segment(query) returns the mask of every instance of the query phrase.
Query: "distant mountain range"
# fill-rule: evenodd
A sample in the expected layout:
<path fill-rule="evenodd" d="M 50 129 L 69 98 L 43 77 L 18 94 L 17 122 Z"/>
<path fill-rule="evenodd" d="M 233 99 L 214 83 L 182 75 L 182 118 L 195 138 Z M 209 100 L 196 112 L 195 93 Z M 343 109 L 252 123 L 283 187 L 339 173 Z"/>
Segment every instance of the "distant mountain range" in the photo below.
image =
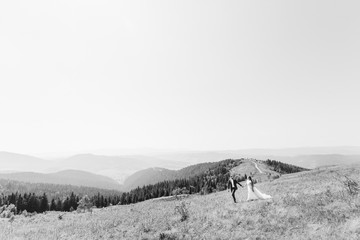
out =
<path fill-rule="evenodd" d="M 51 162 L 46 160 L 31 156 L 27 155 L 20 154 L 7 152 L 0 152 L 0 172 L 26 171 L 42 172 L 46 170 Z"/>
<path fill-rule="evenodd" d="M 55 173 L 65 171 L 63 174 L 69 169 L 88 172 L 92 174 L 104 176 L 113 180 L 120 184 L 124 184 L 124 189 L 128 189 L 143 184 L 151 184 L 157 181 L 157 179 L 166 179 L 171 180 L 176 177 L 186 175 L 182 173 L 186 167 L 200 163 L 217 162 L 226 159 L 252 158 L 262 160 L 272 159 L 306 168 L 315 168 L 320 166 L 331 165 L 360 163 L 360 147 L 348 147 L 320 147 L 298 148 L 272 149 L 251 149 L 219 151 L 206 151 L 150 152 L 145 155 L 131 155 L 109 156 L 89 154 L 81 154 L 55 160 L 47 160 L 27 155 L 5 152 L 0 152 L 0 173 L 30 172 L 44 173 L 46 176 L 27 173 L 27 177 L 32 181 L 35 179 L 45 179 L 42 181 L 47 181 L 59 183 L 59 178 Z M 98 187 L 103 186 L 118 189 L 114 182 L 108 182 L 106 184 L 95 185 Z M 82 182 L 74 176 L 71 181 L 78 182 Z M 65 180 L 65 176 L 63 181 L 69 183 L 70 176 Z M 79 173 L 79 176 L 85 176 L 85 172 Z M 88 175 L 89 178 L 98 179 L 92 175 Z M 103 178 L 100 182 L 106 182 Z M 89 185 L 94 186 L 95 182 Z M 139 177 L 143 180 L 138 181 Z"/>
<path fill-rule="evenodd" d="M 200 151 L 178 152 L 158 154 L 154 156 L 160 159 L 171 159 L 177 161 L 185 161 L 189 163 L 189 165 L 198 163 L 219 161 L 225 159 L 254 158 L 254 159 L 267 160 L 267 159 L 278 160 L 287 163 L 307 168 L 314 168 L 322 166 L 330 165 L 347 164 L 360 163 L 360 147 L 348 147 L 313 147 L 295 148 L 273 149 L 250 149 L 238 150 L 216 151 Z"/>
<path fill-rule="evenodd" d="M 103 176 L 83 171 L 75 170 L 66 170 L 58 172 L 46 174 L 42 173 L 27 172 L 5 173 L 0 174 L 0 179 L 6 179 L 34 183 L 41 183 L 56 184 L 67 185 L 82 186 L 106 189 L 116 190 L 120 190 L 120 184 L 113 179 Z"/>
<path fill-rule="evenodd" d="M 333 147 L 306 147 L 288 148 L 268 149 L 264 149 L 260 148 L 256 149 L 230 150 L 225 152 L 240 154 L 245 155 L 260 155 L 287 156 L 311 155 L 329 155 L 333 154 L 348 155 L 360 155 L 360 146 L 335 146 Z"/>
<path fill-rule="evenodd" d="M 162 167 L 172 169 L 178 169 L 189 165 L 189 162 L 184 162 L 171 160 L 161 159 L 151 156 L 142 156 L 138 155 L 124 156 L 106 156 L 90 154 L 81 154 L 62 159 L 54 160 L 46 160 L 27 155 L 5 152 L 0 152 L 0 173 L 23 172 L 29 172 L 52 173 L 70 169 L 90 172 L 96 174 L 106 176 L 116 180 L 119 184 L 123 183 L 126 178 L 137 171 L 152 167 Z"/>
<path fill-rule="evenodd" d="M 89 154 L 79 154 L 56 162 L 52 167 L 47 170 L 52 171 L 56 171 L 70 169 L 82 170 L 110 177 L 114 179 L 120 183 L 123 183 L 126 178 L 137 171 L 152 167 L 160 167 L 172 169 L 177 169 L 189 165 L 185 162 L 169 160 L 159 159 L 155 157 L 149 156 L 140 156 L 136 155 L 126 156 L 108 156 Z"/>
<path fill-rule="evenodd" d="M 262 159 L 264 160 L 269 159 L 276 160 L 287 163 L 307 168 L 315 168 L 323 166 L 336 165 L 341 165 L 356 164 L 360 163 L 360 155 L 352 155 L 332 154 L 319 154 L 315 155 L 302 155 L 289 157 L 287 156 L 269 156 L 265 158 L 260 156 L 259 157 L 258 159 Z"/>

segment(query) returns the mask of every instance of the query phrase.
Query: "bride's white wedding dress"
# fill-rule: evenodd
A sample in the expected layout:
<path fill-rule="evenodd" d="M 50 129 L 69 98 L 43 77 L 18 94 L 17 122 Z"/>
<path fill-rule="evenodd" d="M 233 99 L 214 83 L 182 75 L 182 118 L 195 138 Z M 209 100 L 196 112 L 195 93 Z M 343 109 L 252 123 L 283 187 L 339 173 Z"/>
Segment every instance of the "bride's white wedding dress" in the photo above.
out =
<path fill-rule="evenodd" d="M 247 201 L 252 200 L 260 199 L 265 200 L 263 199 L 268 199 L 272 198 L 271 196 L 260 192 L 255 186 L 253 187 L 254 191 L 253 193 L 251 186 L 251 182 L 250 180 L 246 180 L 247 187 L 248 191 L 248 194 Z"/>

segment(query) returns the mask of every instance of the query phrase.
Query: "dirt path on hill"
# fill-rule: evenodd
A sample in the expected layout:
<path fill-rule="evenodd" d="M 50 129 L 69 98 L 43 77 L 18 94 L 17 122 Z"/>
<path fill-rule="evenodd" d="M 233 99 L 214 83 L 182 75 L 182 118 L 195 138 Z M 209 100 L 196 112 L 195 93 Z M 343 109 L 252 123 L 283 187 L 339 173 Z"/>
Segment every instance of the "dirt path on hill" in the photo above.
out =
<path fill-rule="evenodd" d="M 255 162 L 253 162 L 257 170 L 261 173 L 262 173 L 264 172 L 260 169 L 259 168 Z"/>

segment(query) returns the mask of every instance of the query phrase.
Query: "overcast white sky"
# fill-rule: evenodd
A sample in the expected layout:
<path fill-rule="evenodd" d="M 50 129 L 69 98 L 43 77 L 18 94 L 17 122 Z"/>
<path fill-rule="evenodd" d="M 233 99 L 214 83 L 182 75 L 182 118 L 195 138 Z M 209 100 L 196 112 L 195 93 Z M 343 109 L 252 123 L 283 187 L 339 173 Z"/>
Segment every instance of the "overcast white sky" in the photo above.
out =
<path fill-rule="evenodd" d="M 360 145 L 360 26 L 360 1 L 267 1 L 104 1 L 77 0 L 12 1 L 0 0 L 0 150 L 24 153 L 61 152 L 108 148 L 146 148 L 206 150 L 311 146 Z"/>

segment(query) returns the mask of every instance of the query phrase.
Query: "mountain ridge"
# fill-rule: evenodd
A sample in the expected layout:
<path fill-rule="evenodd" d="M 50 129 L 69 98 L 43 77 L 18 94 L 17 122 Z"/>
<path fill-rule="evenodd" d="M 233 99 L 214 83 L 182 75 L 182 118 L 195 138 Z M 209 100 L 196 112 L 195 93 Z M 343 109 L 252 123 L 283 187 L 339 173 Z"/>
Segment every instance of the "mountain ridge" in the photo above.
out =
<path fill-rule="evenodd" d="M 116 180 L 120 184 L 124 183 L 127 178 L 131 179 L 131 175 L 141 170 L 154 167 L 158 167 L 170 170 L 179 170 L 198 163 L 217 162 L 223 159 L 253 158 L 261 160 L 271 159 L 307 168 L 315 168 L 328 165 L 345 164 L 360 163 L 360 147 L 352 146 L 344 146 L 342 147 L 321 147 L 270 149 L 253 149 L 237 150 L 215 151 L 194 151 L 172 152 L 154 153 L 147 155 L 127 155 L 113 156 L 99 155 L 90 153 L 78 154 L 65 158 L 50 161 L 28 155 L 8 152 L 0 152 L 1 172 L 22 172 L 29 171 L 34 172 L 49 173 L 56 172 L 68 169 L 72 169 L 85 171 L 100 175 L 106 176 Z M 147 182 L 152 183 L 150 176 Z M 154 175 L 155 180 L 158 176 Z M 310 155 L 308 153 L 317 153 Z M 301 154 L 295 156 L 292 154 Z M 166 173 L 160 173 L 161 176 Z"/>
<path fill-rule="evenodd" d="M 108 177 L 91 173 L 90 172 L 75 170 L 66 170 L 53 173 L 24 172 L 6 173 L 0 173 L 0 179 L 6 179 L 19 181 L 31 183 L 40 183 L 57 184 L 66 185 L 81 186 L 99 188 L 111 190 L 121 190 L 121 185 L 114 180 Z"/>
<path fill-rule="evenodd" d="M 123 190 L 128 191 L 135 188 L 160 183 L 166 181 L 189 179 L 193 177 L 204 178 L 209 178 L 213 172 L 217 173 L 214 175 L 222 175 L 226 178 L 225 176 L 230 174 L 234 175 L 240 179 L 244 179 L 246 175 L 256 177 L 257 181 L 269 180 L 271 179 L 278 178 L 282 173 L 286 173 L 292 170 L 295 171 L 304 171 L 309 169 L 303 168 L 293 165 L 275 161 L 266 161 L 242 158 L 240 159 L 227 159 L 216 162 L 201 163 L 188 166 L 179 170 L 171 170 L 160 168 L 150 168 L 137 172 L 124 181 Z M 260 166 L 262 170 L 258 167 Z"/>

